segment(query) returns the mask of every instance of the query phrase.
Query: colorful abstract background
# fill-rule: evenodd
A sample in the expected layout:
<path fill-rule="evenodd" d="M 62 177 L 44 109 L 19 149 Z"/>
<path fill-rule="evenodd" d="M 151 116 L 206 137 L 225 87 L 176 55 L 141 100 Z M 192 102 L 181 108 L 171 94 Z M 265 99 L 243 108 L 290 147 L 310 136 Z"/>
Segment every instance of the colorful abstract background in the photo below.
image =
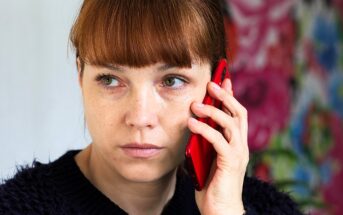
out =
<path fill-rule="evenodd" d="M 294 198 L 305 212 L 316 215 L 332 214 L 343 215 L 343 198 L 341 194 L 343 190 L 343 0 L 226 0 L 224 6 L 228 45 L 227 53 L 230 60 L 234 93 L 240 102 L 247 107 L 249 115 L 249 145 L 251 152 L 251 156 L 248 173 L 267 181 L 271 181 Z"/>

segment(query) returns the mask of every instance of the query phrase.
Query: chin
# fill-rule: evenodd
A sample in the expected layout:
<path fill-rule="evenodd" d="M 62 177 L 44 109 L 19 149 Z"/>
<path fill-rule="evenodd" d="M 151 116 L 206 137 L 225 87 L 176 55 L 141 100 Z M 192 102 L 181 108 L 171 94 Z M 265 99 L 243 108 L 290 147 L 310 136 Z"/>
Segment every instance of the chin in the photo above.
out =
<path fill-rule="evenodd" d="M 166 179 L 173 176 L 174 171 L 175 173 L 176 167 L 172 168 L 160 168 L 150 165 L 135 165 L 129 167 L 127 166 L 123 169 L 120 170 L 122 176 L 129 181 L 139 183 L 146 183 L 158 181 L 162 179 Z"/>

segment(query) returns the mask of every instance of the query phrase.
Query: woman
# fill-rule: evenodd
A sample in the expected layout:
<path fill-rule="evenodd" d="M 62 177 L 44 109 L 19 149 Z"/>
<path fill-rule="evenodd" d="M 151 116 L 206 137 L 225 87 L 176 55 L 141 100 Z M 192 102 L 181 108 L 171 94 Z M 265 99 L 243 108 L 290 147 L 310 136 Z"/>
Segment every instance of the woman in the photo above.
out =
<path fill-rule="evenodd" d="M 70 151 L 54 162 L 47 164 L 35 163 L 33 167 L 21 170 L 15 177 L 2 185 L 0 189 L 0 214 L 200 214 L 300 214 L 296 206 L 287 195 L 278 192 L 272 187 L 255 179 L 244 177 L 249 156 L 247 141 L 247 111 L 235 99 L 232 95 L 231 83 L 229 79 L 224 80 L 221 87 L 211 82 L 211 72 L 221 58 L 225 58 L 225 46 L 224 31 L 219 3 L 214 0 L 140 0 L 85 0 L 71 32 L 71 41 L 76 51 L 80 87 L 82 92 L 86 121 L 93 142 L 81 151 Z M 217 153 L 208 182 L 203 191 L 195 191 L 189 178 L 182 168 L 185 149 L 190 131 L 201 135 L 213 145 Z M 208 105 L 200 104 L 207 93 L 223 103 L 223 111 Z M 196 119 L 195 117 L 209 117 L 222 127 L 221 133 Z"/>

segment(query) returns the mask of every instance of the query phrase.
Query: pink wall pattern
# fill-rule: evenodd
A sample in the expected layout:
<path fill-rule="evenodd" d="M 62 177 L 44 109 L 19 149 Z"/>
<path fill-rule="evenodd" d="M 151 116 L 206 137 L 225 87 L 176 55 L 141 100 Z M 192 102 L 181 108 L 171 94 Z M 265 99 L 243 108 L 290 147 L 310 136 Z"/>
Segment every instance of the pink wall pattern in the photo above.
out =
<path fill-rule="evenodd" d="M 248 174 L 253 174 L 267 181 L 272 181 L 282 189 L 288 191 L 292 195 L 305 211 L 315 215 L 334 214 L 343 214 L 343 199 L 341 195 L 343 188 L 343 0 L 226 0 L 226 14 L 225 18 L 229 43 L 228 55 L 231 60 L 231 69 L 235 95 L 247 108 L 249 112 L 249 145 L 252 155 Z"/>

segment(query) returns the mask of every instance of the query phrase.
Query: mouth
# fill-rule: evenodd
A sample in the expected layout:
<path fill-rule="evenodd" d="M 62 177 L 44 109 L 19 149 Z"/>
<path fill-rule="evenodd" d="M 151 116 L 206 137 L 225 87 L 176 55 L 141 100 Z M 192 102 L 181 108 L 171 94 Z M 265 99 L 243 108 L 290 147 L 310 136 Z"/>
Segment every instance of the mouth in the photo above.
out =
<path fill-rule="evenodd" d="M 159 154 L 163 149 L 163 147 L 157 146 L 152 144 L 148 144 L 130 143 L 132 144 L 128 144 L 121 146 L 121 148 L 126 155 L 133 158 L 150 158 Z"/>

